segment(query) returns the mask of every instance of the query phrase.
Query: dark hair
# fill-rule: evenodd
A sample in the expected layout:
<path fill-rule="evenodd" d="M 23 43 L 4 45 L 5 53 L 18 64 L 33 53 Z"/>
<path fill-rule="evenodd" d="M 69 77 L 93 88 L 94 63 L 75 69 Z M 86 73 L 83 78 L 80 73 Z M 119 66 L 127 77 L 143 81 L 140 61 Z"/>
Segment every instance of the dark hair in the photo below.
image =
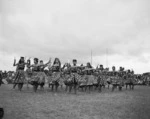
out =
<path fill-rule="evenodd" d="M 92 67 L 90 63 L 89 61 L 87 64 L 89 67 L 89 68 L 93 68 Z"/>
<path fill-rule="evenodd" d="M 59 64 L 59 67 L 61 67 L 61 63 L 59 59 L 60 58 L 55 58 L 54 63 L 53 61 L 53 65 L 56 64 L 56 60 L 58 60 Z"/>
<path fill-rule="evenodd" d="M 38 62 L 38 58 L 34 58 L 34 61 Z"/>
<path fill-rule="evenodd" d="M 31 64 L 31 62 L 29 58 L 27 61 L 27 67 L 28 69 Z"/>
<path fill-rule="evenodd" d="M 19 61 L 19 64 L 24 63 L 24 57 L 21 57 Z M 23 62 L 22 60 L 23 58 Z"/>
<path fill-rule="evenodd" d="M 73 59 L 73 62 L 77 62 L 77 60 L 75 59 Z"/>

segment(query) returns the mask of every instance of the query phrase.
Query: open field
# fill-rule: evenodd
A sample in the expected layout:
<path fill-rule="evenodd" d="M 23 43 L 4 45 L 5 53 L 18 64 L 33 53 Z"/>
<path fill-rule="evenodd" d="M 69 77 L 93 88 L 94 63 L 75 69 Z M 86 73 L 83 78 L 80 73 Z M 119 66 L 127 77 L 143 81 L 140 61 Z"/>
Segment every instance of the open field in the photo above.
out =
<path fill-rule="evenodd" d="M 68 94 L 63 91 L 58 90 L 60 91 L 58 93 L 54 93 L 50 92 L 47 87 L 44 91 L 38 90 L 37 94 L 33 92 L 31 87 L 27 90 L 25 85 L 22 92 L 20 92 L 16 89 L 17 90 L 12 90 L 12 85 L 2 85 L 0 88 L 0 107 L 4 107 L 5 113 L 4 119 L 150 119 L 150 87 L 142 86 L 136 86 L 134 91 L 127 90 L 123 89 L 122 93 L 117 90 L 113 92 L 112 91 L 104 88 L 102 93 L 94 92 L 89 93 L 81 92 L 80 92 L 76 95 L 72 94 Z"/>

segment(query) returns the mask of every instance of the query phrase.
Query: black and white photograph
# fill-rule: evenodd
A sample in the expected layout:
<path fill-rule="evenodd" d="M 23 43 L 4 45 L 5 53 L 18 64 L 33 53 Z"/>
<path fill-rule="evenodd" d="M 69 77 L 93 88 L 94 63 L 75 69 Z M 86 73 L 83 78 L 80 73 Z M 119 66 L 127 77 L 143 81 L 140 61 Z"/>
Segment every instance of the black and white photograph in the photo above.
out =
<path fill-rule="evenodd" d="M 150 0 L 0 0 L 0 119 L 150 119 Z"/>

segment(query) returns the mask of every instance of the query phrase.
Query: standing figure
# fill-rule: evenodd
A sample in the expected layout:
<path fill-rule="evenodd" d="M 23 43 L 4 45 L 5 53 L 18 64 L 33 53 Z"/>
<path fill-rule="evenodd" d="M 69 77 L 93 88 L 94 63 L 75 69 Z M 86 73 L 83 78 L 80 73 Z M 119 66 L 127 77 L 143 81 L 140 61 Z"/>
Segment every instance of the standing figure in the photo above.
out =
<path fill-rule="evenodd" d="M 42 90 L 43 89 L 44 89 L 45 82 L 46 76 L 45 72 L 44 71 L 44 70 L 48 65 L 51 61 L 51 58 L 48 63 L 44 64 L 43 60 L 40 61 L 39 70 L 40 70 L 39 74 L 40 72 L 40 77 L 39 84 Z"/>
<path fill-rule="evenodd" d="M 94 78 L 95 78 L 93 74 L 94 72 L 94 70 L 89 62 L 88 61 L 86 68 L 85 69 L 85 73 L 87 82 L 86 89 L 88 88 L 89 89 L 89 93 L 93 87 L 94 82 Z"/>
<path fill-rule="evenodd" d="M 49 79 L 49 87 L 52 86 L 52 92 L 53 90 L 55 85 L 55 88 L 56 92 L 59 86 L 59 82 L 61 77 L 61 63 L 59 59 L 60 58 L 55 58 L 54 62 L 53 63 L 52 67 L 50 67 L 50 70 L 52 73 L 51 77 Z"/>
<path fill-rule="evenodd" d="M 81 78 L 79 74 L 78 73 L 79 67 L 77 65 L 77 61 L 75 58 L 73 61 L 73 66 L 70 67 L 71 77 L 70 76 L 71 81 L 69 82 L 71 82 L 69 88 L 69 92 L 71 92 L 73 86 L 74 90 L 75 95 L 76 94 L 78 83 Z"/>
<path fill-rule="evenodd" d="M 39 85 L 41 85 L 41 79 L 43 79 L 43 76 L 41 72 L 40 73 L 41 68 L 40 70 L 41 66 L 44 66 L 50 63 L 50 61 L 46 64 L 45 65 L 43 64 L 44 65 L 39 64 L 39 59 L 38 58 L 34 58 L 34 64 L 29 66 L 30 67 L 32 67 L 32 77 L 30 83 L 32 86 L 33 84 L 33 88 L 34 92 L 36 92 Z"/>
<path fill-rule="evenodd" d="M 64 83 L 66 87 L 65 90 L 67 93 L 68 87 L 70 87 L 71 83 L 70 85 L 71 81 L 70 78 L 71 80 L 71 74 L 70 69 L 71 65 L 69 63 L 65 63 L 65 64 L 62 68 L 63 73 L 62 77 L 63 83 Z"/>
<path fill-rule="evenodd" d="M 126 91 L 129 85 L 130 89 L 130 90 L 134 90 L 135 80 L 135 78 L 133 74 L 129 73 L 128 72 L 127 77 L 125 83 L 126 87 Z"/>
<path fill-rule="evenodd" d="M 24 57 L 21 57 L 18 63 L 16 65 L 16 58 L 14 61 L 14 65 L 12 66 L 17 66 L 16 71 L 15 77 L 14 84 L 13 88 L 15 88 L 17 84 L 18 86 L 19 91 L 21 91 L 25 80 L 25 71 L 24 73 L 25 65 L 26 65 Z"/>
<path fill-rule="evenodd" d="M 27 83 L 26 81 L 27 85 L 27 89 L 28 88 L 30 87 L 28 85 L 30 80 L 32 76 L 32 71 L 30 67 L 31 61 L 30 63 L 30 58 L 29 60 L 28 58 L 27 63 L 26 75 L 26 79 Z"/>
<path fill-rule="evenodd" d="M 39 78 L 38 73 L 40 71 L 39 68 L 39 64 L 38 63 L 39 59 L 38 58 L 34 58 L 34 64 L 29 67 L 32 67 L 32 73 L 33 71 L 32 76 L 30 83 L 32 86 L 33 84 L 33 89 L 35 93 L 37 91 Z"/>

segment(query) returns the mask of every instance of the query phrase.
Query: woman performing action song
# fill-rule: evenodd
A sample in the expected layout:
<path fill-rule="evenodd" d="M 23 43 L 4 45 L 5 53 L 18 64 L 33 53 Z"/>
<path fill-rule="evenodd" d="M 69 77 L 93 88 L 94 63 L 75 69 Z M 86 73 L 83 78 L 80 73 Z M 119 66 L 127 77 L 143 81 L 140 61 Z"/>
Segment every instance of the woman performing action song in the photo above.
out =
<path fill-rule="evenodd" d="M 38 58 L 34 58 L 34 64 L 28 67 L 32 67 L 32 75 L 31 79 L 30 84 L 34 86 L 33 87 L 34 92 L 36 92 L 39 85 L 41 86 L 42 89 L 45 83 L 45 76 L 44 72 L 43 72 L 45 67 L 50 63 L 50 59 L 48 63 L 44 64 L 39 64 L 38 61 L 39 61 Z"/>
<path fill-rule="evenodd" d="M 55 85 L 56 92 L 58 88 L 61 75 L 61 63 L 59 59 L 57 58 L 55 58 L 54 62 L 51 68 L 50 69 L 51 73 L 52 71 L 52 75 L 49 79 L 49 87 L 52 86 L 52 92 Z"/>
<path fill-rule="evenodd" d="M 69 87 L 69 92 L 71 92 L 73 86 L 74 92 L 76 95 L 78 83 L 81 78 L 79 74 L 78 75 L 79 67 L 78 65 L 77 67 L 77 61 L 75 58 L 73 61 L 73 66 L 70 67 L 71 77 L 71 83 Z"/>
<path fill-rule="evenodd" d="M 84 71 L 85 71 L 86 81 L 87 79 L 87 85 L 85 90 L 87 90 L 87 86 L 89 90 L 89 92 L 90 92 L 92 88 L 94 81 L 94 76 L 93 75 L 94 71 L 90 63 L 88 62 L 86 67 Z"/>
<path fill-rule="evenodd" d="M 30 67 L 31 61 L 30 63 L 30 58 L 29 60 L 28 58 L 27 63 L 26 75 L 26 79 L 27 83 L 26 81 L 27 85 L 27 88 L 29 88 L 28 83 L 29 85 L 29 80 L 31 79 L 32 75 L 32 71 Z"/>
<path fill-rule="evenodd" d="M 44 71 L 44 70 L 48 65 L 51 61 L 51 58 L 48 63 L 44 64 L 43 60 L 40 61 L 40 65 L 39 68 L 40 72 L 38 73 L 40 73 L 40 77 L 39 84 L 41 87 L 41 89 L 44 89 L 45 82 L 46 76 L 45 72 Z"/>
<path fill-rule="evenodd" d="M 25 63 L 25 61 L 24 57 L 21 57 L 18 63 L 16 65 L 16 60 L 15 58 L 13 66 L 17 66 L 16 71 L 16 73 L 14 83 L 13 90 L 15 88 L 18 83 L 18 89 L 21 91 L 22 88 L 25 80 L 25 74 L 24 70 L 25 66 L 27 63 Z"/>

